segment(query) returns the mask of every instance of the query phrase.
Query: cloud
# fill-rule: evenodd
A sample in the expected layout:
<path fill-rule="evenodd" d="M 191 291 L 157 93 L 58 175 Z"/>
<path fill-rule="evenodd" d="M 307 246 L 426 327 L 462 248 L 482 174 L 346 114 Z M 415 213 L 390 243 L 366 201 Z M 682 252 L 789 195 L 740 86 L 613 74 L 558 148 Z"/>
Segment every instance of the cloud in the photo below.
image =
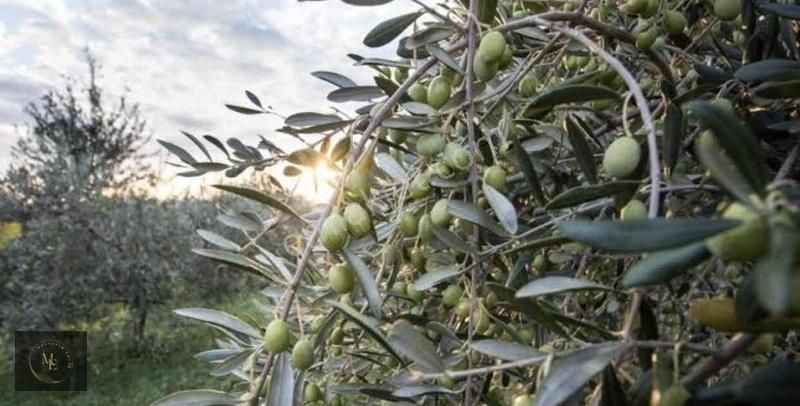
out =
<path fill-rule="evenodd" d="M 179 130 L 256 140 L 256 134 L 262 134 L 289 148 L 297 146 L 290 137 L 273 131 L 281 126 L 281 120 L 274 117 L 244 117 L 224 108 L 223 103 L 248 104 L 243 92 L 249 89 L 284 115 L 307 110 L 330 111 L 331 104 L 324 99 L 332 86 L 308 75 L 313 70 L 334 70 L 365 84 L 371 83 L 370 69 L 355 67 L 346 54 L 352 52 L 370 56 L 392 56 L 394 44 L 379 50 L 366 49 L 361 43 L 365 33 L 382 20 L 415 9 L 410 2 L 396 1 L 382 7 L 352 7 L 335 0 L 304 2 L 292 0 L 172 0 L 0 0 L 0 56 L 4 62 L 0 68 L 0 127 L 3 146 L 10 145 L 8 127 L 22 120 L 22 105 L 52 87 L 61 88 L 64 75 L 86 77 L 81 51 L 88 45 L 103 64 L 102 83 L 109 96 L 127 95 L 131 101 L 139 102 L 154 136 L 185 144 Z M 9 165 L 8 147 L 0 150 L 0 171 Z M 148 147 L 155 151 L 159 148 L 154 143 Z"/>

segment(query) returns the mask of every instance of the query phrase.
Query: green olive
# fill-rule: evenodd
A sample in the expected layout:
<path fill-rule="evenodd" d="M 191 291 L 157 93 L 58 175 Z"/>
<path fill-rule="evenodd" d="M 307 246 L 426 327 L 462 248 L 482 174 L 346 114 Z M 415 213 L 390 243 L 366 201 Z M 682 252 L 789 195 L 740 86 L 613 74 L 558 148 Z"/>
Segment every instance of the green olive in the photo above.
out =
<path fill-rule="evenodd" d="M 635 43 L 636 47 L 642 50 L 647 50 L 651 48 L 656 40 L 658 36 L 658 32 L 655 27 L 651 27 L 639 33 L 636 36 L 636 41 Z"/>
<path fill-rule="evenodd" d="M 408 77 L 408 68 L 404 67 L 399 67 L 392 70 L 392 76 L 395 82 L 400 83 L 404 82 Z"/>
<path fill-rule="evenodd" d="M 535 333 L 533 328 L 531 327 L 525 327 L 527 328 L 522 328 L 518 330 L 518 334 L 523 343 L 528 344 L 532 342 L 535 337 Z"/>
<path fill-rule="evenodd" d="M 349 197 L 350 197 L 354 200 L 363 200 L 370 195 L 370 182 L 367 174 L 358 170 L 353 170 L 348 175 L 345 185 L 345 189 Z"/>
<path fill-rule="evenodd" d="M 314 319 L 311 324 L 311 332 L 316 334 L 320 332 L 326 321 L 326 318 L 323 316 L 319 316 Z"/>
<path fill-rule="evenodd" d="M 275 319 L 267 325 L 264 335 L 264 340 L 265 348 L 272 353 L 281 353 L 289 348 L 290 334 L 288 324 L 284 321 L 279 319 Z"/>
<path fill-rule="evenodd" d="M 508 68 L 513 62 L 513 50 L 510 45 L 506 45 L 504 50 L 503 55 L 498 63 L 498 68 L 501 70 Z"/>
<path fill-rule="evenodd" d="M 487 33 L 481 40 L 477 52 L 486 63 L 498 63 L 502 58 L 506 48 L 506 41 L 502 33 L 495 31 Z"/>
<path fill-rule="evenodd" d="M 406 290 L 406 294 L 413 302 L 417 303 L 421 302 L 424 298 L 425 296 L 425 292 L 415 289 L 413 284 L 408 284 Z"/>
<path fill-rule="evenodd" d="M 445 142 L 443 137 L 439 134 L 427 134 L 420 137 L 417 141 L 416 148 L 418 153 L 423 156 L 428 157 L 435 155 L 442 152 L 445 147 Z"/>
<path fill-rule="evenodd" d="M 430 177 L 424 174 L 420 174 L 414 178 L 411 182 L 409 186 L 409 192 L 412 198 L 417 199 L 421 199 L 429 195 L 431 191 Z"/>
<path fill-rule="evenodd" d="M 714 0 L 713 7 L 713 11 L 715 16 L 723 21 L 731 21 L 737 18 L 741 11 L 742 6 L 740 0 Z"/>
<path fill-rule="evenodd" d="M 421 103 L 427 103 L 427 94 L 428 90 L 422 83 L 416 82 L 409 88 L 408 93 L 409 96 L 413 101 Z"/>
<path fill-rule="evenodd" d="M 535 76 L 531 71 L 520 81 L 519 85 L 518 90 L 521 95 L 528 98 L 535 96 L 537 91 L 537 80 Z"/>
<path fill-rule="evenodd" d="M 456 143 L 450 142 L 445 149 L 444 159 L 448 166 L 455 171 L 462 172 L 467 170 L 472 165 L 472 156 L 467 150 L 467 149 Z"/>
<path fill-rule="evenodd" d="M 720 258 L 730 261 L 740 262 L 753 260 L 765 254 L 769 247 L 769 229 L 766 218 L 737 202 L 730 205 L 723 213 L 723 218 L 728 219 L 742 220 L 742 224 L 734 228 L 714 236 L 706 240 L 706 245 L 710 252 Z"/>
<path fill-rule="evenodd" d="M 648 3 L 646 8 L 640 13 L 640 17 L 643 18 L 650 18 L 656 15 L 657 12 L 660 5 L 660 1 L 658 0 L 648 0 Z"/>
<path fill-rule="evenodd" d="M 425 213 L 419 218 L 418 230 L 419 238 L 423 243 L 427 243 L 433 240 L 435 236 L 433 230 L 433 225 L 430 213 Z"/>
<path fill-rule="evenodd" d="M 312 365 L 314 360 L 313 345 L 310 340 L 300 340 L 294 346 L 291 357 L 292 365 L 299 370 L 306 370 Z"/>
<path fill-rule="evenodd" d="M 631 199 L 620 211 L 620 219 L 624 221 L 627 220 L 641 220 L 646 219 L 648 215 L 648 211 L 645 205 L 640 201 L 635 199 Z"/>
<path fill-rule="evenodd" d="M 499 191 L 503 191 L 507 188 L 506 171 L 499 166 L 495 165 L 489 167 L 485 169 L 483 177 L 483 181 L 490 186 L 495 189 Z"/>
<path fill-rule="evenodd" d="M 342 343 L 344 339 L 344 330 L 340 327 L 336 327 L 331 333 L 329 339 L 331 344 L 338 345 L 342 344 Z"/>
<path fill-rule="evenodd" d="M 661 397 L 660 399 L 659 406 L 683 406 L 692 396 L 690 392 L 684 387 L 680 384 L 673 384 L 661 393 Z"/>
<path fill-rule="evenodd" d="M 438 380 L 439 385 L 448 389 L 453 389 L 456 385 L 456 381 L 451 377 L 446 375 L 442 375 Z"/>
<path fill-rule="evenodd" d="M 446 164 L 442 162 L 436 162 L 431 168 L 431 172 L 443 179 L 450 179 L 454 173 L 452 169 Z"/>
<path fill-rule="evenodd" d="M 333 214 L 325 220 L 320 231 L 320 239 L 323 245 L 328 251 L 335 252 L 343 248 L 349 239 L 348 226 L 347 222 L 344 217 L 338 214 Z"/>
<path fill-rule="evenodd" d="M 456 306 L 459 302 L 463 294 L 463 290 L 456 284 L 451 284 L 443 291 L 442 296 L 442 303 L 448 308 Z"/>
<path fill-rule="evenodd" d="M 435 109 L 438 109 L 445 105 L 450 98 L 451 86 L 450 80 L 442 76 L 436 76 L 429 84 L 427 90 L 427 101 L 429 105 Z"/>
<path fill-rule="evenodd" d="M 400 232 L 403 237 L 412 237 L 417 235 L 418 231 L 418 221 L 419 221 L 412 211 L 407 210 L 400 214 L 398 226 Z"/>
<path fill-rule="evenodd" d="M 533 268 L 540 273 L 544 273 L 548 271 L 550 264 L 549 260 L 545 254 L 538 254 L 534 259 L 533 264 Z"/>
<path fill-rule="evenodd" d="M 448 211 L 448 199 L 441 199 L 436 202 L 431 210 L 430 215 L 431 220 L 435 225 L 440 226 L 448 226 L 452 218 L 451 214 Z"/>
<path fill-rule="evenodd" d="M 512 406 L 531 406 L 533 405 L 533 401 L 529 395 L 525 394 L 521 395 L 519 395 L 515 397 L 513 401 Z"/>
<path fill-rule="evenodd" d="M 736 116 L 736 110 L 733 103 L 729 98 L 719 97 L 712 100 L 711 104 L 716 107 L 729 113 L 734 116 Z"/>
<path fill-rule="evenodd" d="M 388 131 L 388 135 L 391 141 L 397 144 L 402 144 L 407 140 L 408 136 L 408 132 L 406 131 L 395 129 L 389 129 Z"/>
<path fill-rule="evenodd" d="M 304 400 L 311 403 L 316 402 L 323 400 L 323 395 L 322 391 L 318 385 L 314 383 L 308 383 L 304 390 Z"/>
<path fill-rule="evenodd" d="M 649 5 L 649 0 L 628 0 L 624 7 L 624 12 L 631 14 L 637 14 L 641 13 L 645 11 Z"/>
<path fill-rule="evenodd" d="M 603 161 L 603 166 L 607 174 L 613 178 L 624 178 L 632 174 L 638 166 L 641 155 L 641 148 L 638 142 L 631 137 L 625 136 L 617 139 L 605 150 Z"/>
<path fill-rule="evenodd" d="M 424 270 L 427 261 L 424 249 L 419 247 L 415 247 L 411 250 L 410 257 L 412 264 L 417 270 L 422 271 Z"/>
<path fill-rule="evenodd" d="M 455 314 L 462 319 L 467 317 L 470 313 L 470 302 L 468 298 L 462 298 L 457 304 L 455 308 Z"/>
<path fill-rule="evenodd" d="M 345 294 L 352 292 L 355 286 L 355 279 L 353 269 L 347 264 L 337 264 L 330 269 L 328 276 L 328 281 L 331 288 L 338 293 Z"/>
<path fill-rule="evenodd" d="M 663 13 L 662 20 L 662 24 L 667 33 L 672 34 L 680 34 L 684 30 L 687 25 L 687 20 L 683 13 L 673 10 L 667 10 Z"/>
<path fill-rule="evenodd" d="M 401 281 L 396 281 L 393 285 L 391 289 L 392 292 L 397 295 L 405 295 L 406 287 L 406 283 Z"/>
<path fill-rule="evenodd" d="M 344 213 L 344 217 L 347 223 L 348 229 L 351 235 L 357 238 L 361 237 L 369 233 L 372 229 L 372 221 L 369 213 L 363 206 L 358 203 L 349 203 L 345 208 Z"/>
<path fill-rule="evenodd" d="M 498 67 L 497 63 L 493 63 L 487 62 L 477 54 L 474 59 L 473 68 L 474 73 L 477 78 L 483 82 L 487 82 L 493 78 L 497 74 Z"/>

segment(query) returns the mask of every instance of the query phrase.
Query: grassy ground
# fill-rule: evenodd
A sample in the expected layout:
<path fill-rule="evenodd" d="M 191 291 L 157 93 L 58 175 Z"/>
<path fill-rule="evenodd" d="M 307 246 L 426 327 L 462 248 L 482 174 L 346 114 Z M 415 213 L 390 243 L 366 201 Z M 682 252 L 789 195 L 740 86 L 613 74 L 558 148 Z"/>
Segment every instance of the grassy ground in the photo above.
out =
<path fill-rule="evenodd" d="M 209 365 L 193 358 L 194 353 L 213 348 L 213 339 L 221 335 L 216 330 L 201 323 L 185 322 L 170 313 L 170 309 L 163 308 L 153 312 L 148 329 L 150 351 L 136 358 L 126 356 L 124 351 L 116 350 L 124 345 L 124 336 L 115 342 L 112 335 L 90 331 L 90 361 L 88 377 L 88 390 L 84 392 L 63 393 L 55 392 L 14 392 L 14 377 L 5 370 L 0 377 L 0 405 L 40 406 L 38 405 L 146 405 L 163 396 L 179 390 L 206 388 L 230 391 L 241 387 L 241 381 L 236 378 L 218 378 L 208 375 Z M 252 299 L 240 298 L 231 302 L 207 307 L 230 312 L 249 320 L 244 314 L 253 315 L 256 310 Z M 117 316 L 114 327 L 120 329 L 125 317 Z M 104 326 L 106 332 L 110 326 Z"/>

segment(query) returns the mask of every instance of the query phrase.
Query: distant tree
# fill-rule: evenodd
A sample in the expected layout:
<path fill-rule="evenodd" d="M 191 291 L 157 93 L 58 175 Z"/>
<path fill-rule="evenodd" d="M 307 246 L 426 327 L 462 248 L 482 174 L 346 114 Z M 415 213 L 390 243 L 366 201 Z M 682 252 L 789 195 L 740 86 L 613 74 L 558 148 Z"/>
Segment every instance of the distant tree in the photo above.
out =
<path fill-rule="evenodd" d="M 125 96 L 121 96 L 116 104 L 107 103 L 99 81 L 100 62 L 87 50 L 85 55 L 89 76 L 87 82 L 81 90 L 74 79 L 68 77 L 63 89 L 52 89 L 36 101 L 26 106 L 24 110 L 30 121 L 26 132 L 12 149 L 13 162 L 4 179 L 4 211 L 18 217 L 28 217 L 35 207 L 58 211 L 72 198 L 80 200 L 96 196 L 104 189 L 126 185 L 143 176 L 141 169 L 142 147 L 149 139 L 146 133 L 145 121 L 141 116 L 139 106 L 128 102 Z"/>

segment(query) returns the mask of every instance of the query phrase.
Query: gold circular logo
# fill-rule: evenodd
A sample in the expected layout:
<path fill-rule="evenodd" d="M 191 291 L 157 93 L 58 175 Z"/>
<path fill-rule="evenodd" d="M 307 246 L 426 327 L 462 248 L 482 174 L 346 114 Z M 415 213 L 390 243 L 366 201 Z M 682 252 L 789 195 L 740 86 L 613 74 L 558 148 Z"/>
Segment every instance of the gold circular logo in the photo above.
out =
<path fill-rule="evenodd" d="M 32 348 L 28 357 L 29 368 L 36 379 L 44 383 L 51 384 L 56 384 L 65 380 L 71 376 L 74 369 L 73 358 L 71 353 L 67 347 L 60 341 L 51 339 L 45 339 L 37 344 Z"/>

